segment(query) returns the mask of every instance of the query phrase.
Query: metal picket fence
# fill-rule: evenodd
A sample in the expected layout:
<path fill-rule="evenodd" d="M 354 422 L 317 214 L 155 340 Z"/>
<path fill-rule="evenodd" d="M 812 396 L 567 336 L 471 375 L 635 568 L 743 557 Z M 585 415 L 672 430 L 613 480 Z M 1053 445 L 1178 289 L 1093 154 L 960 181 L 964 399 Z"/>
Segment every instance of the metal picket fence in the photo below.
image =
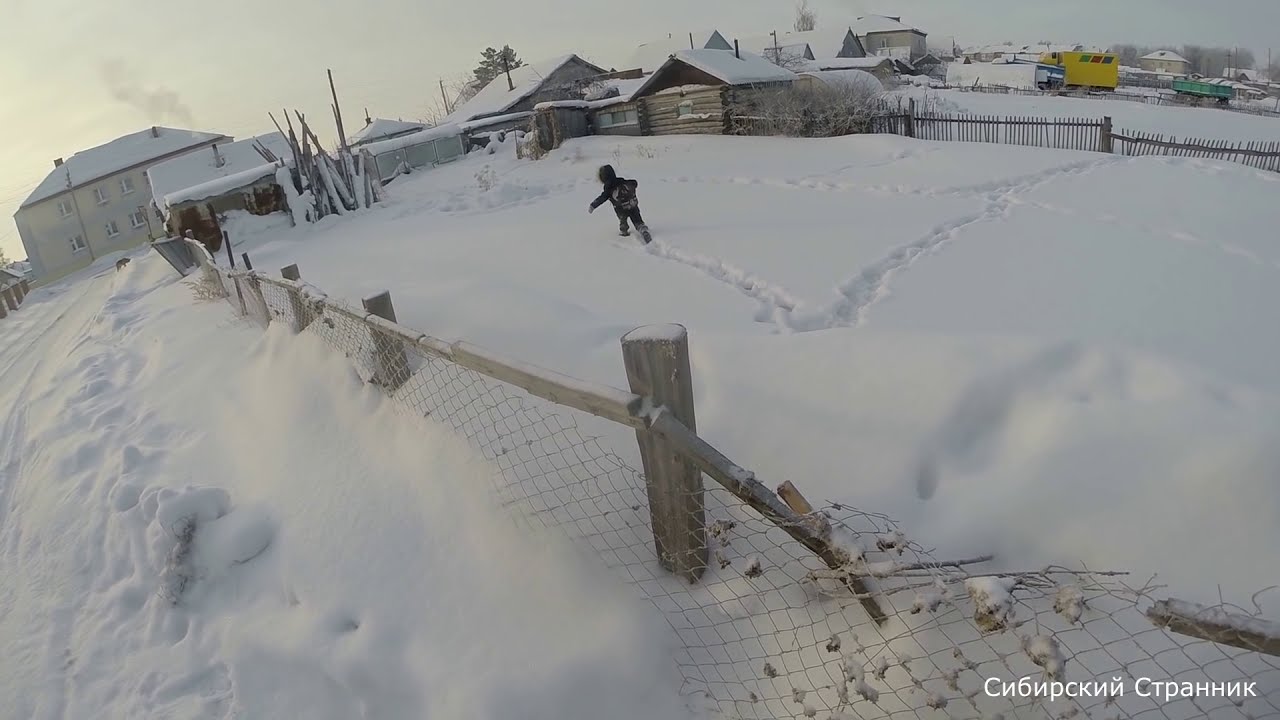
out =
<path fill-rule="evenodd" d="M 811 507 L 798 488 L 784 483 L 776 495 L 645 396 L 585 383 L 493 355 L 464 343 L 447 343 L 393 322 L 375 300 L 360 309 L 333 299 L 301 281 L 227 270 L 196 245 L 198 296 L 226 298 L 236 313 L 264 326 L 276 322 L 319 337 L 350 359 L 363 379 L 384 389 L 403 411 L 443 424 L 465 438 L 493 465 L 496 490 L 514 520 L 525 527 L 562 533 L 597 555 L 665 618 L 682 643 L 676 658 L 689 702 L 727 719 L 810 718 L 845 720 L 852 718 L 1280 718 L 1280 666 L 1270 624 L 1241 610 L 1191 608 L 1153 601 L 1154 586 L 1115 572 L 1064 567 L 988 570 L 991 558 L 940 558 L 907 535 L 890 517 L 837 504 Z M 706 555 L 693 570 L 694 583 L 667 571 L 673 552 L 655 539 L 651 489 L 629 451 L 589 432 L 606 422 L 676 443 L 685 459 L 716 482 L 693 498 Z M 1167 694 L 1165 682 L 1203 684 L 1224 694 Z M 1162 685 L 1135 685 L 1143 677 Z"/>

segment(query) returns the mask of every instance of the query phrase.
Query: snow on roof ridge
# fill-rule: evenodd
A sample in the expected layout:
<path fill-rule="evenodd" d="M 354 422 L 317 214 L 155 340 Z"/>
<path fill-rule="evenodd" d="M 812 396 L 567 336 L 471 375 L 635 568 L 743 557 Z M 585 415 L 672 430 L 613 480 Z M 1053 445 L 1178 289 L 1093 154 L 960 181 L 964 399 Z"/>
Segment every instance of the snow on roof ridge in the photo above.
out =
<path fill-rule="evenodd" d="M 706 73 L 730 85 L 747 84 L 757 82 L 777 82 L 791 80 L 797 77 L 794 73 L 771 62 L 759 55 L 749 52 L 709 49 L 679 51 L 673 55 L 673 59 L 681 61 Z"/>
<path fill-rule="evenodd" d="M 157 126 L 121 136 L 102 144 L 76 152 L 53 170 L 37 185 L 19 207 L 21 209 L 46 200 L 70 189 L 79 187 L 175 153 L 180 153 L 228 137 L 224 134 Z M 148 140 L 164 141 L 157 148 Z"/>
<path fill-rule="evenodd" d="M 395 120 L 384 118 L 375 118 L 348 138 L 348 143 L 354 143 L 369 137 L 380 137 L 384 135 L 427 127 L 424 123 L 412 121 Z"/>
<path fill-rule="evenodd" d="M 1190 61 L 1175 52 L 1170 50 L 1159 50 L 1139 58 L 1146 60 L 1168 60 L 1186 62 Z"/>
<path fill-rule="evenodd" d="M 454 123 L 469 121 L 482 116 L 501 114 L 507 111 L 513 106 L 539 90 L 546 78 L 574 60 L 592 65 L 576 54 L 570 53 L 534 63 L 528 63 L 510 70 L 512 89 L 508 86 L 507 73 L 502 73 L 493 79 L 473 97 L 445 118 L 445 122 Z"/>
<path fill-rule="evenodd" d="M 916 27 L 903 23 L 899 17 L 873 14 L 858 17 L 852 26 L 856 34 L 862 35 L 885 32 L 916 32 L 924 35 L 924 31 Z"/>

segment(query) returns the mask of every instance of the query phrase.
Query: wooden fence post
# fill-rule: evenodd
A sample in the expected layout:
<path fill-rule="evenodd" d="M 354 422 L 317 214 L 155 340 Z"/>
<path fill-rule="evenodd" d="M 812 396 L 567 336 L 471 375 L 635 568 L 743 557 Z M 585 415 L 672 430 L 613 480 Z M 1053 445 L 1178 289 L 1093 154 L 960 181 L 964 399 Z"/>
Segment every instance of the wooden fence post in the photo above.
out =
<path fill-rule="evenodd" d="M 28 279 L 22 279 L 19 284 L 22 288 L 25 295 L 30 293 L 30 288 Z"/>
<path fill-rule="evenodd" d="M 908 107 L 908 111 L 904 123 L 905 133 L 907 137 L 916 138 L 915 127 L 916 103 L 914 98 L 909 98 Z"/>
<path fill-rule="evenodd" d="M 375 368 L 374 382 L 391 391 L 396 390 L 407 382 L 411 374 L 405 349 L 401 341 L 386 334 L 375 328 L 371 328 L 375 354 L 374 360 Z M 389 291 L 383 292 L 363 299 L 362 304 L 365 310 L 371 314 L 389 321 L 393 323 L 397 322 L 395 311 Z"/>
<path fill-rule="evenodd" d="M 8 313 L 3 302 L 0 302 L 0 319 L 3 319 L 7 317 Z"/>
<path fill-rule="evenodd" d="M 287 292 L 293 320 L 293 328 L 295 333 L 300 333 L 309 325 L 312 319 L 306 308 L 298 290 L 290 287 Z M 280 269 L 283 278 L 297 282 L 301 281 L 300 271 L 297 265 L 293 264 Z"/>
<path fill-rule="evenodd" d="M 25 298 L 25 293 L 20 283 L 13 283 L 10 287 L 15 294 L 18 304 L 21 305 Z"/>
<path fill-rule="evenodd" d="M 11 286 L 3 289 L 3 297 L 4 301 L 7 306 L 9 311 L 16 311 L 18 307 L 17 301 Z"/>
<path fill-rule="evenodd" d="M 638 430 L 637 437 L 645 476 L 653 532 L 658 560 L 662 567 L 693 583 L 700 578 L 708 563 L 705 523 L 704 496 L 701 471 L 691 462 L 678 453 L 667 440 L 646 430 Z M 649 398 L 655 406 L 664 406 L 691 431 L 696 431 L 693 392 L 687 330 L 681 325 L 661 325 L 637 328 L 622 338 L 623 358 L 632 393 Z"/>
<path fill-rule="evenodd" d="M 1112 118 L 1109 116 L 1104 116 L 1100 129 L 1099 146 L 1100 151 L 1109 154 L 1113 152 L 1112 125 Z"/>
<path fill-rule="evenodd" d="M 223 242 L 228 260 L 230 264 L 231 269 L 236 269 L 236 265 L 234 255 L 229 238 L 229 234 L 225 229 L 222 233 Z"/>

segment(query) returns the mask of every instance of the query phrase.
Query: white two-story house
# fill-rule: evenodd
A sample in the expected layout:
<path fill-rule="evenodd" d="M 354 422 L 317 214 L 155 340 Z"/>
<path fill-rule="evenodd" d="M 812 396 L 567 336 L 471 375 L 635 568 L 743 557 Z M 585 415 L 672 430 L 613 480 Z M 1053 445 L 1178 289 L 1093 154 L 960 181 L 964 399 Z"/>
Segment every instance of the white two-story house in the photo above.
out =
<path fill-rule="evenodd" d="M 88 266 L 101 256 L 134 247 L 164 233 L 150 209 L 151 195 L 145 171 L 156 163 L 232 139 L 221 134 L 157 127 L 153 127 L 77 153 L 66 160 L 54 160 L 54 168 L 21 205 L 14 218 L 28 256 L 35 285 L 46 283 Z"/>

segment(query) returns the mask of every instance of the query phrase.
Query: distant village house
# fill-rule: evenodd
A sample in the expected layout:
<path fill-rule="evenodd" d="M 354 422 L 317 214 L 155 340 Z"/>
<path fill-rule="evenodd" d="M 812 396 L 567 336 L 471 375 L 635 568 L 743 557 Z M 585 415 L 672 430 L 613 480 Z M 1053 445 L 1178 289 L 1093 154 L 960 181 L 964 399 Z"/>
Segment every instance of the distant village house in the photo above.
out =
<path fill-rule="evenodd" d="M 54 168 L 25 199 L 14 217 L 37 284 L 48 282 L 86 267 L 102 256 L 129 249 L 160 235 L 157 221 L 149 211 L 152 198 L 145 171 L 159 163 L 232 140 L 226 135 L 154 126 L 53 162 Z"/>
<path fill-rule="evenodd" d="M 1139 58 L 1139 64 L 1140 68 L 1148 71 L 1184 75 L 1190 71 L 1190 62 L 1185 58 L 1175 52 L 1168 50 L 1160 50 Z"/>

